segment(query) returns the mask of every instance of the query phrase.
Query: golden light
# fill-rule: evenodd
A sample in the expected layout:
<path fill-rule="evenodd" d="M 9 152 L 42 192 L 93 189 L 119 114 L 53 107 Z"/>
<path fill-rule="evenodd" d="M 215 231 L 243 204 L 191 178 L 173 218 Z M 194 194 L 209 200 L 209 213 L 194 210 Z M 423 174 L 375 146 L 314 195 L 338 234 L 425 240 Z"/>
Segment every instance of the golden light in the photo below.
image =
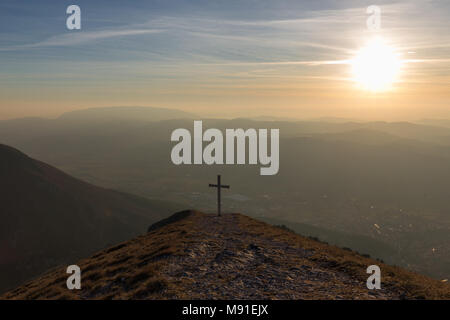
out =
<path fill-rule="evenodd" d="M 367 90 L 375 92 L 389 90 L 397 79 L 399 75 L 401 67 L 401 60 L 395 50 L 389 46 L 380 38 L 373 38 L 366 46 L 359 50 L 356 56 L 351 61 L 353 76 L 354 81 Z"/>

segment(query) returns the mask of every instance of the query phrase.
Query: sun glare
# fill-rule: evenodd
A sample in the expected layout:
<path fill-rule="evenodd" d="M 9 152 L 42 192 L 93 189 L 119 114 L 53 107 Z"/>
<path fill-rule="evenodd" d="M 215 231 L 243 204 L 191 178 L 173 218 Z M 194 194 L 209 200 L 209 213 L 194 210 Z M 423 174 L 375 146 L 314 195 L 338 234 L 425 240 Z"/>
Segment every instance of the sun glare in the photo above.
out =
<path fill-rule="evenodd" d="M 375 92 L 389 90 L 398 77 L 401 66 L 401 61 L 398 54 L 380 38 L 374 38 L 364 47 L 358 51 L 357 55 L 351 60 L 351 63 L 354 81 L 360 85 L 363 89 Z"/>

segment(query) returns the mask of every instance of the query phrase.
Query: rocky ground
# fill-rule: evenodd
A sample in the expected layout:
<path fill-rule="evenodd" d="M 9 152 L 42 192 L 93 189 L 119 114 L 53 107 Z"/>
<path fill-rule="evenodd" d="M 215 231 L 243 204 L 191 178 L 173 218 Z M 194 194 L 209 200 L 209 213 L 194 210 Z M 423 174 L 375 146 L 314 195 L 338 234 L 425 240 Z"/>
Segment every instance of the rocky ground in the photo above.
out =
<path fill-rule="evenodd" d="M 187 210 L 152 226 L 148 234 L 105 250 L 77 263 L 82 271 L 82 290 L 69 291 L 66 287 L 67 274 L 64 267 L 58 268 L 35 280 L 1 297 L 8 299 L 450 299 L 450 285 L 395 267 L 390 266 L 355 253 L 302 237 L 280 227 L 275 227 L 239 214 L 226 214 L 221 217 Z M 367 267 L 373 264 L 379 265 L 382 271 L 381 290 L 370 290 L 366 288 Z"/>
<path fill-rule="evenodd" d="M 182 280 L 188 297 L 204 299 L 215 299 L 219 298 L 230 299 L 306 299 L 310 298 L 319 299 L 335 298 L 340 299 L 348 298 L 367 299 L 379 298 L 384 299 L 392 299 L 399 298 L 398 294 L 386 290 L 372 291 L 367 290 L 365 281 L 363 282 L 342 271 L 331 268 L 325 264 L 315 263 L 309 259 L 314 255 L 314 249 L 307 249 L 300 247 L 293 247 L 287 242 L 270 239 L 261 234 L 250 233 L 243 227 L 239 220 L 239 215 L 228 214 L 221 217 L 210 215 L 203 217 L 199 222 L 200 229 L 204 230 L 201 236 L 204 241 L 195 245 L 186 248 L 186 256 L 177 257 L 169 261 L 164 271 L 170 281 Z"/>

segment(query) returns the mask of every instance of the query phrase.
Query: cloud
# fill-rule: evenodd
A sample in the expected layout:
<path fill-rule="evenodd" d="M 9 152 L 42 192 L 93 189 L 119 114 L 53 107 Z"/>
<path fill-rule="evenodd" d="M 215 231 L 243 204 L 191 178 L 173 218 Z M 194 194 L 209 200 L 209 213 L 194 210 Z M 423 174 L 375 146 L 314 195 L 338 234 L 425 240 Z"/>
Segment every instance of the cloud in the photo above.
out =
<path fill-rule="evenodd" d="M 104 39 L 129 36 L 153 34 L 162 32 L 165 30 L 157 29 L 119 29 L 117 30 L 110 30 L 92 31 L 88 32 L 82 31 L 71 32 L 61 35 L 54 36 L 37 43 L 14 46 L 0 48 L 0 51 L 14 51 L 24 49 L 58 46 L 69 46 L 82 44 Z"/>
<path fill-rule="evenodd" d="M 196 65 L 205 65 L 228 66 L 239 66 L 266 65 L 268 66 L 273 65 L 277 66 L 288 65 L 304 65 L 309 66 L 332 65 L 345 65 L 350 64 L 350 60 L 313 60 L 309 61 L 276 61 L 254 62 L 231 62 L 219 63 L 199 64 Z"/>

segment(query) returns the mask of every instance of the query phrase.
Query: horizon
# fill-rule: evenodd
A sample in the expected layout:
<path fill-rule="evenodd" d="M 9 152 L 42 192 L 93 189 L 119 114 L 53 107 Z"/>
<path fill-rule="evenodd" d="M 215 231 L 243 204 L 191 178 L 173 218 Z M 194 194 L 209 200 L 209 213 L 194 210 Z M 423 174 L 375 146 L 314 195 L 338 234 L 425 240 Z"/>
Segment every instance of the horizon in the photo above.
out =
<path fill-rule="evenodd" d="M 273 116 L 269 114 L 261 114 L 257 113 L 252 116 L 247 116 L 243 115 L 234 117 L 232 116 L 210 116 L 206 117 L 201 114 L 188 111 L 177 108 L 167 108 L 151 106 L 139 106 L 113 106 L 83 107 L 76 109 L 71 109 L 55 115 L 39 116 L 23 116 L 0 119 L 0 121 L 10 121 L 26 119 L 34 119 L 57 120 L 63 116 L 74 112 L 106 109 L 123 108 L 161 109 L 166 110 L 186 112 L 191 115 L 204 120 L 212 119 L 217 120 L 228 120 L 245 119 L 257 121 L 270 121 L 293 122 L 332 122 L 336 121 L 344 123 L 360 122 L 363 123 L 377 122 L 396 123 L 408 123 L 424 125 L 424 121 L 450 121 L 450 116 L 446 118 L 431 117 L 403 119 L 370 118 L 354 118 L 334 116 L 327 116 L 307 117 L 303 118 L 299 117 L 293 117 Z M 427 124 L 431 126 L 439 126 L 435 124 Z"/>

